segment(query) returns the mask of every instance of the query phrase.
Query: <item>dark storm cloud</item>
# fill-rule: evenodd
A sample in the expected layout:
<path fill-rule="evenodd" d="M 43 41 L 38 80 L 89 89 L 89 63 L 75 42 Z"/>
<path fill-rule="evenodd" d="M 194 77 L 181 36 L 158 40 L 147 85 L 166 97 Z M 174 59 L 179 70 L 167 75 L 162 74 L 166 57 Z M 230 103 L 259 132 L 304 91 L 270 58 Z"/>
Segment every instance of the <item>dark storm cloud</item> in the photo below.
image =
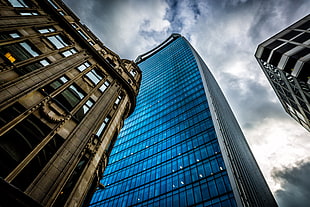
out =
<path fill-rule="evenodd" d="M 304 16 L 309 12 L 309 0 L 279 0 L 275 1 L 257 1 L 256 5 L 258 10 L 255 13 L 256 18 L 253 21 L 251 29 L 249 30 L 249 34 L 255 42 L 260 42 L 280 31 Z"/>
<path fill-rule="evenodd" d="M 271 116 L 275 119 L 281 120 L 288 117 L 280 106 L 280 102 L 278 100 L 275 104 L 272 100 L 272 97 L 274 94 L 271 87 L 268 88 L 260 83 L 251 79 L 244 79 L 240 80 L 240 78 L 231 74 L 225 73 L 221 73 L 221 78 L 226 80 L 226 84 L 225 87 L 227 92 L 230 93 L 230 96 L 238 96 L 233 98 L 238 100 L 233 102 L 233 107 L 239 109 L 236 114 L 239 118 L 240 123 L 242 123 L 243 127 L 248 129 L 254 130 L 262 120 Z M 231 99 L 234 97 L 230 97 L 230 101 Z"/>
<path fill-rule="evenodd" d="M 297 162 L 295 167 L 286 167 L 283 169 L 275 169 L 272 175 L 274 179 L 281 183 L 282 189 L 275 192 L 276 197 L 278 198 L 278 202 L 279 206 L 284 207 L 297 207 L 309 206 L 310 202 L 310 181 L 309 177 L 310 173 L 310 159 Z"/>
<path fill-rule="evenodd" d="M 309 10 L 310 2 L 303 0 L 294 1 L 280 0 L 275 1 L 237 0 L 228 0 L 224 1 L 210 1 L 206 4 L 204 12 L 201 12 L 201 19 L 198 23 L 197 30 L 190 35 L 197 36 L 194 47 L 198 49 L 213 73 L 216 77 L 243 127 L 250 129 L 253 127 L 258 127 L 262 120 L 272 117 L 275 121 L 288 118 L 276 97 L 270 85 L 255 59 L 254 54 L 258 44 L 285 27 L 307 14 L 306 10 Z"/>

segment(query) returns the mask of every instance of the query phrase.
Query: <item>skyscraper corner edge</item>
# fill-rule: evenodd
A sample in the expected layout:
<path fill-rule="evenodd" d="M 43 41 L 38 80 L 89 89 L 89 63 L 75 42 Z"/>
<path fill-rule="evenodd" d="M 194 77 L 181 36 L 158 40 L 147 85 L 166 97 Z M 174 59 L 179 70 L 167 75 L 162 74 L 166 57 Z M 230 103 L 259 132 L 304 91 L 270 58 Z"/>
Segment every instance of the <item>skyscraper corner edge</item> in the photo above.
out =
<path fill-rule="evenodd" d="M 201 76 L 207 98 L 209 101 L 209 106 L 211 109 L 211 115 L 214 126 L 217 133 L 220 146 L 223 153 L 223 158 L 227 166 L 228 164 L 227 170 L 236 200 L 238 206 L 278 206 L 258 165 L 235 116 L 228 103 L 221 89 L 212 73 L 196 50 L 192 47 L 190 43 L 186 40 L 196 59 Z"/>

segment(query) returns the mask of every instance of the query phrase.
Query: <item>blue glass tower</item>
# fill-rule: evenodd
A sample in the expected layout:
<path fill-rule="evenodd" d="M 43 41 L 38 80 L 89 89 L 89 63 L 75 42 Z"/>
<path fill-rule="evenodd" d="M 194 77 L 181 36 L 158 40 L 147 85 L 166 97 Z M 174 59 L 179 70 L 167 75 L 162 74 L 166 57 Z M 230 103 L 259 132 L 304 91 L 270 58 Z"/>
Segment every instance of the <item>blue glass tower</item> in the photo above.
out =
<path fill-rule="evenodd" d="M 136 61 L 141 69 L 143 75 L 140 92 L 137 99 L 137 105 L 134 113 L 127 119 L 111 154 L 109 163 L 101 183 L 106 186 L 94 194 L 90 207 L 103 206 L 228 206 L 277 206 L 275 201 L 259 169 L 241 131 L 239 126 L 220 89 L 206 65 L 185 38 L 175 33 L 160 45 L 147 53 L 138 57 Z"/>

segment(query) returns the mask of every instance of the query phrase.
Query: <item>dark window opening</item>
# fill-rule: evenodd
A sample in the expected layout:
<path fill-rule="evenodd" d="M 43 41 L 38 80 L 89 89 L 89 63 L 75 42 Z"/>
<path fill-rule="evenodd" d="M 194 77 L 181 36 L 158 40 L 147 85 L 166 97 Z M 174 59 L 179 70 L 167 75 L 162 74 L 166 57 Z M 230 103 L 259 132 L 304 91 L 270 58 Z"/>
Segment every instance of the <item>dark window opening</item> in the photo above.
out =
<path fill-rule="evenodd" d="M 41 88 L 40 92 L 41 91 L 45 94 L 47 95 L 50 94 L 56 90 L 61 86 L 67 82 L 68 80 L 69 79 L 65 76 L 62 76 L 51 83 L 47 85 L 42 88 Z"/>
<path fill-rule="evenodd" d="M 19 43 L 12 44 L 8 45 L 5 45 L 0 47 L 0 54 L 5 57 L 5 59 L 11 62 L 12 63 L 21 61 L 26 60 L 33 57 L 39 56 L 40 53 L 33 45 L 28 42 L 21 42 Z"/>
<path fill-rule="evenodd" d="M 26 111 L 26 108 L 21 105 L 21 104 L 17 102 L 12 105 L 8 107 L 0 112 L 0 127 L 1 127 L 8 123 L 21 114 Z"/>
<path fill-rule="evenodd" d="M 94 105 L 94 101 L 90 98 L 91 99 L 87 100 L 85 104 L 75 113 L 74 117 L 77 121 L 81 121 L 93 105 Z"/>
<path fill-rule="evenodd" d="M 306 30 L 309 28 L 310 28 L 310 21 L 308 21 L 304 23 L 298 27 L 297 28 L 297 29 L 301 29 Z"/>
<path fill-rule="evenodd" d="M 293 55 L 291 56 L 295 58 L 293 59 L 297 59 L 297 60 L 309 54 L 310 54 L 310 48 L 305 48 L 301 50 Z"/>
<path fill-rule="evenodd" d="M 18 175 L 12 182 L 12 184 L 16 186 L 22 190 L 23 192 L 29 186 L 49 161 L 61 146 L 63 144 L 64 140 L 57 134 L 56 134 L 53 139 L 49 141 L 47 145 L 33 158 L 30 162 Z"/>
<path fill-rule="evenodd" d="M 308 92 L 310 91 L 307 82 L 310 78 L 310 61 L 308 61 L 304 63 L 301 69 L 299 74 L 298 74 L 297 78 L 303 81 L 304 82 L 305 82 L 302 87 L 303 90 Z"/>
<path fill-rule="evenodd" d="M 302 43 L 310 39 L 310 33 L 304 33 L 299 36 L 293 39 L 293 41 L 300 43 Z"/>
<path fill-rule="evenodd" d="M 0 35 L 0 40 L 2 40 L 13 39 L 21 37 L 20 33 L 19 33 L 16 31 L 13 31 L 9 32 L 1 32 Z"/>
<path fill-rule="evenodd" d="M 293 57 L 290 57 L 287 62 L 284 68 L 284 71 L 288 73 L 291 73 L 294 68 L 295 65 L 297 60 L 292 58 Z"/>
<path fill-rule="evenodd" d="M 113 67 L 117 66 L 116 65 L 113 60 L 109 57 L 106 58 L 106 59 L 111 66 Z"/>
<path fill-rule="evenodd" d="M 294 37 L 298 35 L 299 33 L 300 35 L 300 32 L 292 30 L 292 31 L 289 32 L 281 37 L 282 38 L 288 40 L 289 40 Z"/>
<path fill-rule="evenodd" d="M 70 85 L 70 86 L 55 97 L 54 98 L 65 110 L 70 111 L 85 97 L 85 92 L 80 89 L 76 84 L 75 84 Z"/>
<path fill-rule="evenodd" d="M 290 57 L 289 58 L 289 59 L 286 65 L 285 66 L 284 70 L 289 73 L 291 73 L 291 70 L 295 68 L 294 67 L 297 61 L 301 58 L 309 54 L 310 54 L 310 48 L 305 48 L 301 50 Z"/>
<path fill-rule="evenodd" d="M 16 72 L 20 75 L 24 75 L 31 72 L 43 67 L 44 67 L 50 64 L 50 61 L 47 59 L 43 59 L 41 60 L 36 62 L 23 66 L 16 68 Z"/>
<path fill-rule="evenodd" d="M 283 42 L 278 40 L 275 40 L 275 41 L 266 46 L 263 51 L 261 58 L 263 61 L 267 62 L 269 56 L 272 50 L 282 44 L 283 44 Z"/>
<path fill-rule="evenodd" d="M 294 48 L 295 46 L 296 48 L 296 45 L 288 43 L 275 50 L 269 62 L 271 64 L 275 66 L 277 66 L 280 60 L 282 55 L 288 51 Z"/>
<path fill-rule="evenodd" d="M 64 206 L 65 202 L 66 204 L 67 199 L 72 191 L 77 182 L 81 175 L 83 171 L 86 166 L 89 159 L 85 156 L 83 156 L 75 168 L 73 172 L 67 182 L 58 196 L 54 204 L 52 205 L 55 207 Z"/>
<path fill-rule="evenodd" d="M 47 135 L 52 130 L 38 119 L 38 118 L 31 114 L 24 120 L 15 126 L 9 131 L 0 137 L 0 176 L 5 177 L 27 156 Z"/>

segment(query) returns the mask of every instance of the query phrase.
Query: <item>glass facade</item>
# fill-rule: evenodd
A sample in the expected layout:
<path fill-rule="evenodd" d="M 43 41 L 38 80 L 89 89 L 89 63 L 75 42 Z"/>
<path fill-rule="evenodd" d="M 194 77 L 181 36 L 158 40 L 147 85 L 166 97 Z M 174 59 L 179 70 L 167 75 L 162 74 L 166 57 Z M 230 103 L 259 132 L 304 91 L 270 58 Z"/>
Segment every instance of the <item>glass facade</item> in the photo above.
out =
<path fill-rule="evenodd" d="M 143 60 L 138 60 L 138 65 L 142 71 L 143 77 L 135 111 L 126 121 L 111 153 L 108 166 L 101 181 L 105 188 L 96 191 L 91 202 L 90 207 L 109 206 L 224 206 L 238 206 L 238 202 L 233 191 L 233 187 L 220 145 L 216 127 L 211 116 L 213 112 L 206 94 L 199 61 L 196 54 L 188 42 L 182 36 L 178 36 Z"/>

